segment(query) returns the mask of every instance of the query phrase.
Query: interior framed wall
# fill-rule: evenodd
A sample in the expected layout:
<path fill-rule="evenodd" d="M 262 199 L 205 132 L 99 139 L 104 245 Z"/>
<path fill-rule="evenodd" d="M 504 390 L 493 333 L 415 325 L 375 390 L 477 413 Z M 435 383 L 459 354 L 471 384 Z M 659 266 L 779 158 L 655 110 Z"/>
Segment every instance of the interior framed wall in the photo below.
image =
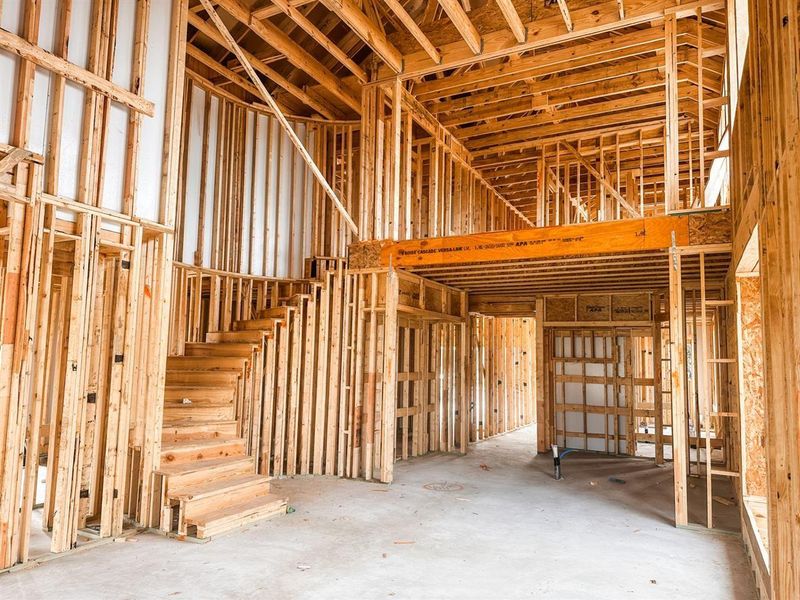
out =
<path fill-rule="evenodd" d="M 665 389 L 662 362 L 665 341 L 662 334 L 659 293 L 641 293 L 571 294 L 547 296 L 541 300 L 547 387 L 549 440 L 562 447 L 614 454 L 652 457 L 658 465 L 663 463 L 670 450 L 669 390 Z"/>
<path fill-rule="evenodd" d="M 537 353 L 537 329 L 535 316 L 492 316 L 474 313 L 470 317 L 470 441 L 475 442 L 537 423 L 537 406 L 536 361 L 542 359 Z"/>
<path fill-rule="evenodd" d="M 158 427 L 166 338 L 162 333 L 168 309 L 175 199 L 181 95 L 174 90 L 182 88 L 186 1 L 153 4 L 142 0 L 93 2 L 4 0 L 0 12 L 0 78 L 7 84 L 0 95 L 0 231 L 3 271 L 14 276 L 2 282 L 3 362 L 15 375 L 0 395 L 0 436 L 3 468 L 0 474 L 0 569 L 38 557 L 32 553 L 62 552 L 84 543 L 121 534 L 130 524 L 152 525 L 153 428 Z M 32 549 L 33 510 L 40 510 L 44 535 Z"/>
<path fill-rule="evenodd" d="M 800 481 L 793 475 L 800 470 L 800 454 L 797 447 L 800 408 L 796 392 L 799 382 L 800 346 L 798 332 L 800 321 L 796 299 L 798 293 L 800 265 L 796 241 L 799 235 L 797 174 L 800 162 L 800 93 L 796 84 L 800 67 L 799 33 L 800 13 L 797 4 L 788 0 L 729 2 L 730 21 L 734 25 L 728 46 L 738 50 L 729 79 L 738 96 L 731 135 L 731 187 L 734 228 L 734 265 L 741 259 L 757 226 L 760 250 L 759 260 L 762 290 L 762 322 L 765 339 L 764 376 L 769 556 L 769 569 L 764 568 L 758 552 L 751 552 L 761 588 L 773 598 L 795 598 L 800 592 L 800 573 L 794 559 L 800 552 L 800 526 L 794 518 L 800 505 Z"/>

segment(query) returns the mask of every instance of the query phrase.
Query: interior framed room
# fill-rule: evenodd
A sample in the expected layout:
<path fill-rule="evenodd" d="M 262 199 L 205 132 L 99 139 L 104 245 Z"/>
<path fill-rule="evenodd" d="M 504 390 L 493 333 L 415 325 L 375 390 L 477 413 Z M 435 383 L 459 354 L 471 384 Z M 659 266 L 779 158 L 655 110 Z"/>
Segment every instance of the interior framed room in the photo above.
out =
<path fill-rule="evenodd" d="M 267 588 L 280 597 L 489 597 L 616 598 L 621 596 L 792 599 L 800 597 L 800 442 L 800 317 L 798 310 L 800 215 L 800 5 L 783 0 L 0 0 L 0 586 L 27 597 L 100 595 L 243 597 Z M 178 579 L 166 584 L 145 575 L 173 560 Z M 99 583 L 102 572 L 118 569 L 118 581 Z M 617 572 L 624 585 L 600 576 L 597 570 Z M 563 557 L 570 556 L 570 572 L 557 577 Z M 510 556 L 497 565 L 479 556 Z"/>

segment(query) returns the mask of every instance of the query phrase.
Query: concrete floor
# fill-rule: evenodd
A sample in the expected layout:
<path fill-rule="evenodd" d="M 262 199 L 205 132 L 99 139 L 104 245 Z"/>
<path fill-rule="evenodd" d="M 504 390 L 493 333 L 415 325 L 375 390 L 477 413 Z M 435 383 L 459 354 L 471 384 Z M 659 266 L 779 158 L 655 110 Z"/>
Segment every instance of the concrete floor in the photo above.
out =
<path fill-rule="evenodd" d="M 545 456 L 532 458 L 533 431 L 527 429 L 477 444 L 466 457 L 437 455 L 397 464 L 395 484 L 389 486 L 329 478 L 301 478 L 276 482 L 275 489 L 288 495 L 296 512 L 202 544 L 186 543 L 148 534 L 60 558 L 36 568 L 0 575 L 0 597 L 21 599 L 258 598 L 411 598 L 529 598 L 567 600 L 690 598 L 750 600 L 756 596 L 739 537 L 672 528 L 671 469 L 654 467 L 650 461 L 571 455 L 564 460 L 565 481 L 552 480 L 552 460 Z M 693 504 L 702 506 L 703 492 L 699 487 L 690 489 Z M 624 484 L 609 482 L 609 475 L 626 480 Z M 734 514 L 722 518 L 735 523 Z"/>

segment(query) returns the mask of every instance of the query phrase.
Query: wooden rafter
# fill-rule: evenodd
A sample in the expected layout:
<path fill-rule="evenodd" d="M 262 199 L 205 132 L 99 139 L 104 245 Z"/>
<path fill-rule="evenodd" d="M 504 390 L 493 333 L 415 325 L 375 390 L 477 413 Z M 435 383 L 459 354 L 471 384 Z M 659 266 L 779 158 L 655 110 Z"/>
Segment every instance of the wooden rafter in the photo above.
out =
<path fill-rule="evenodd" d="M 401 53 L 388 39 L 383 31 L 351 0 L 322 0 L 323 4 L 351 28 L 394 72 L 399 73 L 403 70 L 403 58 Z"/>
<path fill-rule="evenodd" d="M 569 11 L 574 27 L 572 32 L 564 32 L 564 20 L 560 13 L 525 23 L 528 33 L 527 42 L 520 43 L 503 30 L 487 33 L 481 37 L 483 44 L 483 51 L 476 55 L 471 48 L 465 49 L 461 40 L 443 44 L 438 48 L 443 60 L 438 64 L 433 63 L 425 52 L 415 52 L 404 55 L 404 70 L 402 75 L 403 79 L 414 79 L 423 75 L 450 70 L 460 67 L 580 39 L 629 27 L 661 21 L 667 13 L 682 17 L 693 16 L 698 7 L 705 12 L 724 8 L 725 0 L 700 0 L 684 5 L 675 0 L 627 0 L 625 4 L 625 19 L 619 19 L 619 8 L 616 0 L 603 0 L 590 6 Z M 391 79 L 394 74 L 382 69 L 378 75 L 378 80 Z"/>
<path fill-rule="evenodd" d="M 243 66 L 248 75 L 273 113 L 319 183 L 332 201 L 350 229 L 354 237 L 358 240 L 358 228 L 339 198 L 301 141 L 275 101 L 266 89 L 242 50 L 232 37 L 229 31 L 211 4 L 210 0 L 201 0 L 212 20 L 229 47 L 234 53 Z"/>
<path fill-rule="evenodd" d="M 434 62 L 438 64 L 441 60 L 441 56 L 433 44 L 398 0 L 384 0 L 385 4 L 391 9 L 401 22 Z"/>
<path fill-rule="evenodd" d="M 478 55 L 482 52 L 483 44 L 481 36 L 469 18 L 463 7 L 458 0 L 437 0 L 442 7 L 455 27 L 459 32 L 467 45 L 474 55 Z"/>
<path fill-rule="evenodd" d="M 260 8 L 254 8 L 252 12 L 254 17 L 260 20 L 266 19 L 284 12 L 277 4 L 272 2 L 269 0 L 265 0 L 264 5 Z M 288 0 L 288 3 L 294 10 L 313 3 L 317 0 Z"/>
<path fill-rule="evenodd" d="M 573 24 L 569 9 L 566 3 L 566 0 L 557 0 L 559 8 L 561 12 L 567 31 L 572 32 L 574 29 L 574 24 Z"/>
<path fill-rule="evenodd" d="M 525 42 L 527 37 L 527 30 L 521 20 L 512 0 L 496 0 L 498 6 L 516 39 L 520 43 Z"/>
<path fill-rule="evenodd" d="M 251 11 L 238 0 L 220 0 L 219 5 L 227 12 L 238 21 L 247 25 L 255 34 L 280 53 L 296 68 L 304 72 L 320 83 L 328 92 L 356 112 L 360 112 L 360 100 L 354 96 L 351 92 L 342 86 L 341 80 L 323 65 L 306 50 L 296 43 L 279 27 L 269 20 L 261 21 L 253 17 Z"/>
<path fill-rule="evenodd" d="M 321 115 L 332 119 L 337 117 L 336 111 L 309 94 L 247 51 L 243 49 L 241 50 L 256 70 L 292 95 L 303 103 L 316 111 Z M 226 42 L 216 29 L 197 15 L 190 12 L 188 18 L 189 23 L 218 44 L 225 46 Z"/>
<path fill-rule="evenodd" d="M 288 0 L 271 0 L 277 6 L 302 29 L 352 73 L 364 84 L 368 79 L 366 72 L 357 64 L 344 52 L 309 19 L 299 10 L 291 5 Z"/>

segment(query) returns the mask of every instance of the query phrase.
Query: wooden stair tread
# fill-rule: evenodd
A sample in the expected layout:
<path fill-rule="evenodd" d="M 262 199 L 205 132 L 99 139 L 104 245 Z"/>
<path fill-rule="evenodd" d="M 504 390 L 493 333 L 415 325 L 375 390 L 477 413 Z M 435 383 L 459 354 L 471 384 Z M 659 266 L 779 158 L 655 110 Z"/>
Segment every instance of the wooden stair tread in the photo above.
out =
<path fill-rule="evenodd" d="M 234 527 L 242 519 L 262 513 L 271 514 L 282 508 L 284 513 L 287 502 L 286 498 L 273 494 L 266 495 L 231 504 L 225 507 L 206 512 L 187 519 L 187 523 L 191 525 L 202 526 L 206 528 L 229 524 Z"/>
<path fill-rule="evenodd" d="M 255 483 L 268 482 L 269 478 L 263 475 L 252 473 L 246 474 L 239 474 L 222 477 L 192 485 L 185 486 L 168 492 L 168 497 L 175 499 L 196 500 L 225 493 L 229 493 L 234 491 L 238 488 L 247 487 Z"/>
<path fill-rule="evenodd" d="M 160 474 L 169 476 L 172 475 L 185 475 L 214 469 L 220 467 L 233 467 L 238 466 L 234 463 L 241 463 L 242 468 L 246 464 L 254 468 L 254 461 L 252 457 L 248 456 L 237 456 L 235 457 L 223 457 L 211 459 L 199 460 L 186 463 L 169 464 L 161 465 L 157 471 Z"/>

